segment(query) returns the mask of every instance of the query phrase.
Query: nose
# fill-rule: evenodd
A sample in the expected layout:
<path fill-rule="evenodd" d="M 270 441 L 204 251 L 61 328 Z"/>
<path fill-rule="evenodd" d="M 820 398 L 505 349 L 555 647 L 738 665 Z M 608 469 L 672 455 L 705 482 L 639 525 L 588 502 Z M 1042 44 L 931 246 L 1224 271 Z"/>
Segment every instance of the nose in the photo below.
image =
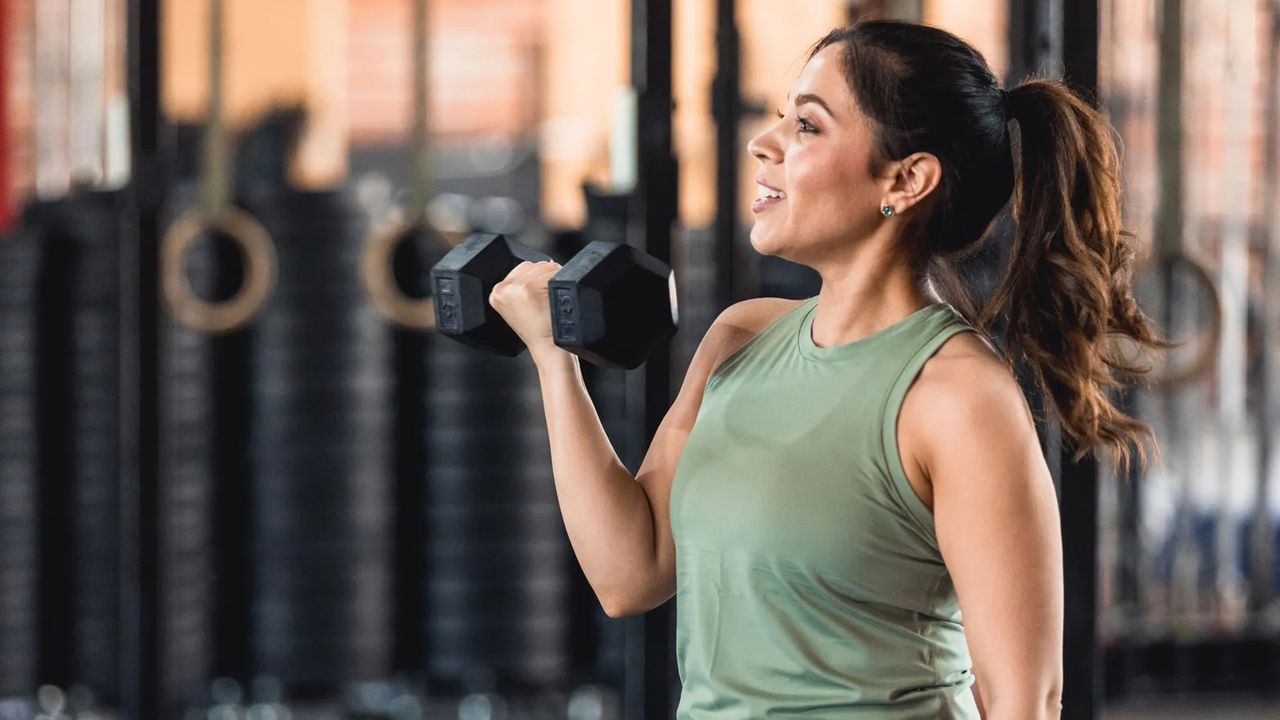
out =
<path fill-rule="evenodd" d="M 773 125 L 755 136 L 747 144 L 748 152 L 762 162 L 777 161 L 781 154 L 780 150 L 773 138 Z"/>

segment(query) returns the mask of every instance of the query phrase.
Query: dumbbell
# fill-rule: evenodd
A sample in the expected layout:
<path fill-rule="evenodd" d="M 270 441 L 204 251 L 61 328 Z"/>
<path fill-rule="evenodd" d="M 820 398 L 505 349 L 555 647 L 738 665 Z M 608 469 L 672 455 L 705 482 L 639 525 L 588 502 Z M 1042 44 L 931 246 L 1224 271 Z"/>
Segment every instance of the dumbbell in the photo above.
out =
<path fill-rule="evenodd" d="M 597 365 L 635 369 L 676 332 L 678 317 L 674 278 L 669 265 L 629 245 L 598 241 L 590 242 L 548 281 L 554 344 Z M 487 301 L 491 292 L 519 263 L 549 261 L 551 257 L 501 234 L 476 233 L 452 250 L 431 269 L 431 280 L 437 331 L 470 346 L 514 358 L 523 352 L 526 346 Z"/>

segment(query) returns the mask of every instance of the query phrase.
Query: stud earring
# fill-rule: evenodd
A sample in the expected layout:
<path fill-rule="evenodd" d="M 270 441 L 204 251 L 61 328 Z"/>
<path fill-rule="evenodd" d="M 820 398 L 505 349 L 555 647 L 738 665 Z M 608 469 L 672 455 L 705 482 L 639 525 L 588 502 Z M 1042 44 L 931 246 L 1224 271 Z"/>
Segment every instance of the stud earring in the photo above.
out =
<path fill-rule="evenodd" d="M 887 218 L 894 215 L 894 208 L 886 203 L 882 205 L 881 210 L 882 215 Z"/>

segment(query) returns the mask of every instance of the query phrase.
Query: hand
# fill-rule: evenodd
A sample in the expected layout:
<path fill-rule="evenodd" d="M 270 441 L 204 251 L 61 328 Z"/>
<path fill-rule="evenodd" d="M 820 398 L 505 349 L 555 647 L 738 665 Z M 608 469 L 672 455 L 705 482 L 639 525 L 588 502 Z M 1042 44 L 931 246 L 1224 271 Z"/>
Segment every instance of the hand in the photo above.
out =
<path fill-rule="evenodd" d="M 526 261 L 516 266 L 507 276 L 494 287 L 489 297 L 489 303 L 516 333 L 528 348 L 532 357 L 537 361 L 538 357 L 549 352 L 564 352 L 555 346 L 552 329 L 548 282 L 561 269 L 561 265 L 553 261 L 532 262 Z"/>

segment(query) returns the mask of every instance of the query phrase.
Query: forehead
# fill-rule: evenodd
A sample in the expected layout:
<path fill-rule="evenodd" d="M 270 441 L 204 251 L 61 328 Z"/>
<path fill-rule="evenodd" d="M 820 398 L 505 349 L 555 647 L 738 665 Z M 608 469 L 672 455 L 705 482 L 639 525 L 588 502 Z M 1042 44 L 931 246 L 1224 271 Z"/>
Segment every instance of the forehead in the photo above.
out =
<path fill-rule="evenodd" d="M 822 49 L 804 66 L 788 93 L 788 98 L 793 98 L 801 94 L 810 93 L 818 95 L 838 113 L 842 110 L 853 110 L 855 104 L 845 79 L 841 44 L 832 44 Z"/>

